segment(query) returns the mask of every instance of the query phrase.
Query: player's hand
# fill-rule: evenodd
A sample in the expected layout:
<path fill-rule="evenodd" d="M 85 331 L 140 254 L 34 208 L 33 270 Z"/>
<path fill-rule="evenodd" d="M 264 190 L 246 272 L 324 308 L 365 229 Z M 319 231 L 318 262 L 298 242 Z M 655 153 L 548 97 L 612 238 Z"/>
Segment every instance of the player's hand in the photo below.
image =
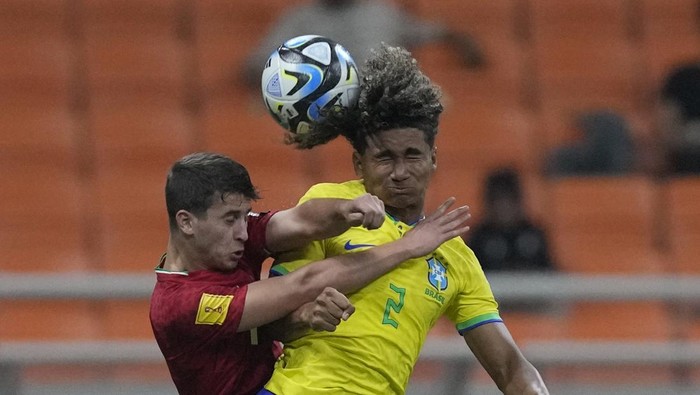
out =
<path fill-rule="evenodd" d="M 385 217 L 385 212 L 384 203 L 376 196 L 367 193 L 344 203 L 341 207 L 341 211 L 349 226 L 362 226 L 368 229 L 377 229 L 382 225 Z"/>
<path fill-rule="evenodd" d="M 410 244 L 410 247 L 415 256 L 422 256 L 430 253 L 446 241 L 463 234 L 467 232 L 470 228 L 465 223 L 471 216 L 468 206 L 462 206 L 448 212 L 446 211 L 455 203 L 455 198 L 451 197 L 444 202 L 437 210 L 418 223 L 415 227 L 404 236 L 403 240 Z"/>
<path fill-rule="evenodd" d="M 343 319 L 344 322 L 354 313 L 355 309 L 346 296 L 333 288 L 328 287 L 319 295 L 318 295 L 314 302 L 308 303 L 301 307 L 303 310 L 300 315 L 302 319 L 309 327 L 315 331 L 326 331 L 333 332 Z"/>

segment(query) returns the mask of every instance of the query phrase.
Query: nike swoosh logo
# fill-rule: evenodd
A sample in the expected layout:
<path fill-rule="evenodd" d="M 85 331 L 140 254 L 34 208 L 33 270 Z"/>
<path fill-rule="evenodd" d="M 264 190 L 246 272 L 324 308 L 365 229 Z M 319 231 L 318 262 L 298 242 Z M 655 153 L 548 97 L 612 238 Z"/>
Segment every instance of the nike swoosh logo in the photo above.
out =
<path fill-rule="evenodd" d="M 369 247 L 373 247 L 376 245 L 372 244 L 352 244 L 350 240 L 348 240 L 345 244 L 344 246 L 345 250 L 351 250 L 359 248 Z"/>

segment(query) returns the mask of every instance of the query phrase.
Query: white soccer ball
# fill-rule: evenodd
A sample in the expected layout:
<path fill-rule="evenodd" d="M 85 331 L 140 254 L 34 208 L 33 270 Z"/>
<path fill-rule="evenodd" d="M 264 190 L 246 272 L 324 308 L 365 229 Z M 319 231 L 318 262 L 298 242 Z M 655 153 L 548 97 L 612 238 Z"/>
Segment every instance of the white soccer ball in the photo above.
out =
<path fill-rule="evenodd" d="M 360 83 L 356 64 L 346 49 L 333 40 L 317 35 L 305 35 L 289 39 L 270 55 L 262 74 L 262 95 L 266 106 L 277 123 L 292 133 L 304 133 L 320 118 L 322 112 L 336 106 L 351 108 L 355 106 L 358 100 Z"/>

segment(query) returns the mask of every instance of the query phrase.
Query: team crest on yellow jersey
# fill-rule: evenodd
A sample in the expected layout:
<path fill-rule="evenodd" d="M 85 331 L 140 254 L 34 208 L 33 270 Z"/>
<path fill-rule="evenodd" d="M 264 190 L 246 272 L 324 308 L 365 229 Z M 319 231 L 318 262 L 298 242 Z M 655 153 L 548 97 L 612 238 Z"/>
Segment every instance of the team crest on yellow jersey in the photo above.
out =
<path fill-rule="evenodd" d="M 444 265 L 435 257 L 430 257 L 427 261 L 429 269 L 428 279 L 430 284 L 439 292 L 447 289 L 448 285 L 447 271 Z"/>

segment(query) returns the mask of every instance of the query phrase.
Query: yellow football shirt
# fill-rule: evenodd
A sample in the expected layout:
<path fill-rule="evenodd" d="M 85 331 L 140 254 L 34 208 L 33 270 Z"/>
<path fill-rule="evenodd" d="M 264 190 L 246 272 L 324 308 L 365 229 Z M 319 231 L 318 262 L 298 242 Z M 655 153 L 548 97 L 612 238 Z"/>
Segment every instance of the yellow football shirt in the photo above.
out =
<path fill-rule="evenodd" d="M 265 388 L 278 395 L 353 394 L 403 394 L 427 334 L 440 316 L 446 313 L 461 333 L 486 322 L 501 321 L 491 289 L 475 256 L 459 237 L 443 243 L 434 253 L 407 261 L 348 297 L 357 309 L 348 321 L 340 323 L 335 332 L 313 332 L 285 345 L 284 354 L 277 364 L 272 377 Z M 301 251 L 291 253 L 277 261 L 272 271 L 278 274 L 285 274 L 309 263 L 333 256 L 357 252 L 398 239 L 413 226 L 387 216 L 381 228 L 373 230 L 355 226 L 339 236 L 312 243 Z M 366 193 L 362 181 L 350 181 L 340 184 L 318 184 L 312 187 L 300 201 L 328 197 L 352 199 Z"/>

